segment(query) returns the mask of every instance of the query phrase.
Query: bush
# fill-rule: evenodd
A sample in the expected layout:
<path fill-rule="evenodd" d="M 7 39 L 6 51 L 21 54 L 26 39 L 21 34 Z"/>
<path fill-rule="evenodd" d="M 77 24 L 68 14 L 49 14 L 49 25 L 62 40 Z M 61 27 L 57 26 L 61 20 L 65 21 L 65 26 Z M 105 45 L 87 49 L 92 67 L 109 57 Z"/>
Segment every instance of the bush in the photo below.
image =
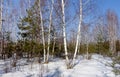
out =
<path fill-rule="evenodd" d="M 116 75 L 120 75 L 120 67 L 119 63 L 120 65 L 120 56 L 116 56 L 118 57 L 114 57 L 113 60 L 112 67 L 114 68 L 113 71 L 115 74 Z M 118 63 L 119 67 L 116 66 L 116 63 L 117 65 Z"/>

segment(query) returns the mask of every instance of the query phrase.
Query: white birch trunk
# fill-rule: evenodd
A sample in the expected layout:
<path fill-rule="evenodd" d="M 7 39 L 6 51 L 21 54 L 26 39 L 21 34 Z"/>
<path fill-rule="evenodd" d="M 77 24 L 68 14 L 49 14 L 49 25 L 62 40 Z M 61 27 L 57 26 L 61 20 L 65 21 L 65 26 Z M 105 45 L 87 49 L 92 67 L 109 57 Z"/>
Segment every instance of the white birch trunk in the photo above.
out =
<path fill-rule="evenodd" d="M 51 28 L 52 22 L 52 18 L 53 6 L 54 0 L 52 0 L 52 6 L 50 11 L 50 15 L 49 24 L 49 29 L 48 38 L 48 42 L 47 55 L 47 61 L 46 59 L 47 63 L 49 59 L 49 52 L 50 42 L 50 38 Z"/>
<path fill-rule="evenodd" d="M 114 26 L 110 24 L 109 26 L 110 28 L 109 32 L 109 36 L 110 46 L 109 45 L 110 49 L 109 49 L 113 56 L 114 53 L 115 55 L 116 49 L 116 39 L 117 41 L 116 37 L 117 39 L 116 34 L 116 25 L 114 25 Z M 112 29 L 113 29 L 113 30 L 112 31 Z"/>
<path fill-rule="evenodd" d="M 40 17 L 40 21 L 41 21 L 40 25 L 42 29 L 42 40 L 44 53 L 44 62 L 46 62 L 46 55 L 45 44 L 44 31 L 43 21 L 42 18 L 41 5 L 41 0 L 39 0 L 39 5 Z"/>
<path fill-rule="evenodd" d="M 55 46 L 56 40 L 55 42 L 56 38 L 56 35 L 54 31 L 54 41 L 52 51 L 52 59 L 54 56 L 54 52 Z"/>
<path fill-rule="evenodd" d="M 66 60 L 66 64 L 69 64 L 68 54 L 67 50 L 67 46 L 66 35 L 66 30 L 65 25 L 66 27 L 65 22 L 65 18 L 64 7 L 65 3 L 64 5 L 64 0 L 62 0 L 62 5 L 61 3 L 62 7 L 62 19 L 63 27 L 62 25 L 63 33 L 64 44 L 65 56 Z"/>
<path fill-rule="evenodd" d="M 2 6 L 3 0 L 1 0 L 1 2 L 0 6 L 1 4 L 0 9 L 0 34 L 2 30 L 2 14 L 3 4 Z"/>
<path fill-rule="evenodd" d="M 3 0 L 1 0 L 1 2 L 0 6 L 1 4 L 0 9 L 0 55 L 2 52 L 2 47 L 3 49 L 2 42 L 2 13 L 3 5 L 2 4 Z"/>
<path fill-rule="evenodd" d="M 78 50 L 78 47 L 80 40 L 81 35 L 80 34 L 82 22 L 82 0 L 80 0 L 80 19 L 79 23 L 77 36 L 76 43 L 75 51 L 72 62 L 71 66 L 74 66 L 75 62 L 76 55 Z"/>
<path fill-rule="evenodd" d="M 86 32 L 85 37 L 86 50 L 86 59 L 90 58 L 89 57 L 89 55 L 88 48 L 89 44 L 88 39 L 89 41 L 88 36 L 88 32 Z"/>
<path fill-rule="evenodd" d="M 109 51 L 113 54 L 111 55 L 115 55 L 116 51 L 116 47 L 117 33 L 118 19 L 115 13 L 111 11 L 108 11 L 107 16 L 108 20 L 108 24 L 109 38 Z"/>
<path fill-rule="evenodd" d="M 114 39 L 113 37 L 114 41 L 113 47 L 114 45 L 113 49 L 114 48 L 113 50 L 113 54 L 116 54 L 116 46 L 117 34 L 117 23 L 113 23 L 115 24 L 114 29 Z M 118 20 L 113 20 L 116 21 Z"/>
<path fill-rule="evenodd" d="M 86 55 L 86 59 L 89 59 L 89 54 L 88 49 L 89 43 L 87 41 L 86 48 L 87 54 Z"/>

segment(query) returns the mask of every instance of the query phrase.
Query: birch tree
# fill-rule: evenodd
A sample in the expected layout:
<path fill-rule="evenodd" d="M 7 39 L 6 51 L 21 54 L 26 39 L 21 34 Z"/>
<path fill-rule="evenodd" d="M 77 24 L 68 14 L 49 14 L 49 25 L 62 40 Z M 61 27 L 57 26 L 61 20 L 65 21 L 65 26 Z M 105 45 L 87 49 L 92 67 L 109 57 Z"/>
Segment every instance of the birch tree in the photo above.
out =
<path fill-rule="evenodd" d="M 68 54 L 67 47 L 66 34 L 66 30 L 65 17 L 65 11 L 64 13 L 65 9 L 64 7 L 65 5 L 64 0 L 62 0 L 61 4 L 62 8 L 62 26 L 63 34 L 64 46 L 65 56 L 67 67 L 68 69 L 69 67 L 69 61 Z"/>
<path fill-rule="evenodd" d="M 41 4 L 41 0 L 39 0 L 39 7 L 40 19 L 40 24 L 42 31 L 42 41 L 43 45 L 44 57 L 44 62 L 46 62 L 46 55 L 45 42 L 44 31 L 43 20 L 42 15 Z"/>
<path fill-rule="evenodd" d="M 3 3 L 2 5 L 3 1 L 4 0 L 1 0 L 0 3 L 0 34 L 2 30 L 2 15 Z"/>
<path fill-rule="evenodd" d="M 90 25 L 88 24 L 83 24 L 83 26 L 81 28 L 82 33 L 81 31 L 81 37 L 84 37 L 80 39 L 83 40 L 84 45 L 85 43 L 86 53 L 86 59 L 90 58 L 89 57 L 89 50 L 88 52 L 89 48 L 90 37 L 89 39 L 90 35 L 90 30 L 89 32 Z"/>
<path fill-rule="evenodd" d="M 50 43 L 50 38 L 51 28 L 52 22 L 52 18 L 53 6 L 54 0 L 50 0 L 52 1 L 52 4 L 50 12 L 49 25 L 48 38 L 48 45 L 47 52 L 47 56 L 46 61 L 48 62 L 49 57 L 49 53 L 50 49 L 49 51 Z"/>
<path fill-rule="evenodd" d="M 54 56 L 53 57 L 54 54 L 55 47 L 56 41 L 56 32 L 54 32 L 53 42 L 52 53 L 52 59 Z"/>
<path fill-rule="evenodd" d="M 96 5 L 94 5 L 95 3 L 95 1 L 91 0 L 79 0 L 80 4 L 79 2 L 80 5 L 79 6 L 80 11 L 79 14 L 79 19 L 78 30 L 77 34 L 76 43 L 74 54 L 71 64 L 71 66 L 72 68 L 75 64 L 75 60 L 78 50 L 81 40 L 81 29 L 82 23 L 85 18 L 87 18 L 88 14 L 91 15 L 91 18 L 95 16 L 93 14 L 92 16 L 93 12 L 92 13 L 93 9 L 95 12 L 95 8 L 92 7 Z"/>
<path fill-rule="evenodd" d="M 3 3 L 2 5 L 3 1 L 4 0 L 1 0 L 0 3 L 0 53 L 2 53 L 2 15 Z"/>
<path fill-rule="evenodd" d="M 116 47 L 117 33 L 118 20 L 117 16 L 113 11 L 109 10 L 108 9 L 107 15 L 108 27 L 109 41 L 109 50 L 113 55 L 116 51 Z"/>
<path fill-rule="evenodd" d="M 75 50 L 72 62 L 71 67 L 73 67 L 75 63 L 75 60 L 78 49 L 79 41 L 80 41 L 80 37 L 81 35 L 80 34 L 82 22 L 82 0 L 80 0 L 80 13 L 79 17 L 80 17 L 78 29 L 76 42 Z"/>

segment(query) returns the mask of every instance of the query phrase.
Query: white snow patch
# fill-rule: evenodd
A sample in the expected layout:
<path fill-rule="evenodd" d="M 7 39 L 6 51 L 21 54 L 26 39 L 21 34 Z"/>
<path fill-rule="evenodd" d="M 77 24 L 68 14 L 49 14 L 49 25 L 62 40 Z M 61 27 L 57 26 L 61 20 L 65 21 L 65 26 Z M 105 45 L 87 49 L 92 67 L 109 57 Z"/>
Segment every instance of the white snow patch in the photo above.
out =
<path fill-rule="evenodd" d="M 120 77 L 120 75 L 116 76 L 115 75 L 112 71 L 114 69 L 108 64 L 112 63 L 112 60 L 110 58 L 101 56 L 102 55 L 93 55 L 91 59 L 92 60 L 87 60 L 82 58 L 82 60 L 80 56 L 76 60 L 77 63 L 73 69 L 66 69 L 65 62 L 65 60 L 60 59 L 56 59 L 52 62 L 50 62 L 47 64 L 42 64 L 34 63 L 31 65 L 32 64 L 21 66 L 20 66 L 16 68 L 18 70 L 14 70 L 14 73 L 13 71 L 8 73 L 4 73 L 1 71 L 3 71 L 2 67 L 6 67 L 4 65 L 4 63 L 1 59 L 0 62 L 0 77 Z M 18 63 L 25 63 L 23 59 L 20 61 L 23 61 Z M 117 66 L 119 66 L 118 64 Z"/>

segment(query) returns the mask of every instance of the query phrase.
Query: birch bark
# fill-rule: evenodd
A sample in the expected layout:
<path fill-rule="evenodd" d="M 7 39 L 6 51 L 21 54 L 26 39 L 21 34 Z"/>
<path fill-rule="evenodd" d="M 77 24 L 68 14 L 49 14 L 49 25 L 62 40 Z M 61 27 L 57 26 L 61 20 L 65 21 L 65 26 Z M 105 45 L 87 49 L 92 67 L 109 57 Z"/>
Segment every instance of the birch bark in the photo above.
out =
<path fill-rule="evenodd" d="M 78 46 L 80 41 L 81 34 L 80 36 L 82 22 L 82 0 L 80 0 L 80 17 L 78 29 L 77 37 L 76 41 L 76 45 L 74 54 L 71 66 L 74 66 L 75 62 L 76 55 L 78 50 Z"/>
<path fill-rule="evenodd" d="M 0 9 L 0 32 L 1 34 L 2 26 L 2 15 L 3 3 L 2 5 L 3 1 L 4 0 L 1 0 L 1 2 L 0 6 L 1 4 Z"/>
<path fill-rule="evenodd" d="M 63 34 L 64 46 L 65 55 L 66 61 L 67 66 L 69 64 L 69 60 L 68 56 L 67 47 L 66 34 L 66 29 L 65 18 L 65 14 L 64 10 L 66 9 L 64 9 L 65 3 L 64 5 L 64 0 L 62 0 L 62 5 L 61 3 L 62 9 L 62 21 L 63 25 L 62 23 Z"/>
<path fill-rule="evenodd" d="M 46 62 L 46 55 L 45 44 L 44 31 L 43 21 L 41 8 L 41 0 L 39 0 L 39 7 L 40 19 L 40 24 L 42 31 L 42 39 L 43 47 L 44 55 L 43 53 L 44 57 L 44 62 Z"/>
<path fill-rule="evenodd" d="M 48 40 L 48 44 L 47 53 L 47 57 L 46 61 L 48 62 L 49 57 L 49 53 L 50 49 L 49 51 L 50 45 L 50 38 L 51 28 L 52 22 L 52 18 L 53 6 L 54 0 L 52 0 L 52 6 L 50 12 L 50 16 L 49 23 L 49 27 Z"/>
<path fill-rule="evenodd" d="M 0 9 L 0 52 L 1 54 L 3 50 L 1 49 L 3 49 L 2 40 L 2 14 L 3 4 L 2 6 L 3 0 L 1 0 L 1 2 L 0 6 L 1 4 Z"/>

